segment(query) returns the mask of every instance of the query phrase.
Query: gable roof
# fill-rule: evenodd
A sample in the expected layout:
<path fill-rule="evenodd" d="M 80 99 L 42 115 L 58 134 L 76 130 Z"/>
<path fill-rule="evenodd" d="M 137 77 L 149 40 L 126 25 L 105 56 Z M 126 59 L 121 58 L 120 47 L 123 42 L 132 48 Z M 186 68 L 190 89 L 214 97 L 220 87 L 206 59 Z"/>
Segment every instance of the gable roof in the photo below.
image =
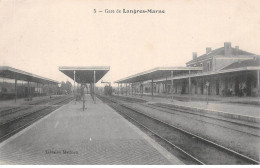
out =
<path fill-rule="evenodd" d="M 242 61 L 235 62 L 229 65 L 222 69 L 222 70 L 233 69 L 237 68 L 250 67 L 255 67 L 260 66 L 260 56 L 255 56 L 255 59 L 244 60 Z"/>
<path fill-rule="evenodd" d="M 190 64 L 195 62 L 200 61 L 204 59 L 208 59 L 211 58 L 216 55 L 223 55 L 223 56 L 225 55 L 224 51 L 225 51 L 224 47 L 223 47 L 213 50 L 207 54 L 206 53 L 200 56 L 195 59 L 188 62 L 185 64 Z M 248 52 L 238 49 L 234 48 L 231 47 L 231 54 L 232 56 L 247 55 L 255 55 L 255 54 Z"/>

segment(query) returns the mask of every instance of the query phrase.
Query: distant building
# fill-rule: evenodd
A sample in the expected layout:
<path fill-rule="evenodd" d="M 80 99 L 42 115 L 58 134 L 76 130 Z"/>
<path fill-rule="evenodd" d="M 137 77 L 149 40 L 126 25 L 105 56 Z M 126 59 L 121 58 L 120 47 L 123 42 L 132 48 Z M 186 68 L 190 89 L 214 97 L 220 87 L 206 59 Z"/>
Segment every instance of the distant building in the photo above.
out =
<path fill-rule="evenodd" d="M 193 59 L 185 64 L 188 67 L 202 67 L 203 71 L 191 71 L 190 74 L 184 74 L 176 75 L 172 78 L 170 77 L 166 80 L 162 79 L 157 81 L 154 91 L 158 93 L 170 93 L 172 92 L 176 94 L 201 94 L 203 95 L 208 93 L 210 95 L 235 96 L 257 96 L 258 92 L 259 79 L 260 61 L 260 56 L 252 53 L 241 50 L 237 45 L 235 48 L 232 47 L 230 42 L 225 42 L 223 47 L 213 50 L 210 48 L 206 48 L 206 53 L 198 57 L 196 52 L 193 53 Z M 173 80 L 173 89 L 171 89 L 171 80 Z M 149 84 L 145 87 L 151 87 Z M 205 84 L 208 83 L 208 86 Z M 148 91 L 149 89 L 145 89 Z"/>

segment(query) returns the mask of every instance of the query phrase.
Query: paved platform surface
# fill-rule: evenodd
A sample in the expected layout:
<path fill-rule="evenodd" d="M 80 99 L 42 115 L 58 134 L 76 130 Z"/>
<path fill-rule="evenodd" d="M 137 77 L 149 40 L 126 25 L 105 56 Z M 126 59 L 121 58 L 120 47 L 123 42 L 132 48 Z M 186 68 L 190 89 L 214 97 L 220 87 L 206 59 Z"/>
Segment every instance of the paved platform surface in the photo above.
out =
<path fill-rule="evenodd" d="M 168 152 L 136 127 L 126 120 L 116 112 L 98 99 L 95 105 L 90 97 L 86 95 L 87 103 L 87 111 L 81 111 L 82 103 L 72 101 L 39 121 L 0 144 L 0 163 L 3 164 L 125 164 L 183 164 L 179 160 Z"/>
<path fill-rule="evenodd" d="M 209 101 L 215 101 L 223 103 L 242 104 L 246 104 L 251 105 L 260 106 L 260 99 L 259 97 L 241 96 L 243 97 L 234 96 L 230 96 L 212 95 L 208 95 Z M 174 94 L 173 96 L 175 100 L 190 101 L 188 100 L 197 101 L 205 101 L 207 96 L 206 95 L 194 94 L 196 95 L 180 94 Z M 164 94 L 154 93 L 154 96 L 157 97 L 163 98 L 167 98 L 171 99 L 172 95 L 163 93 Z M 142 95 L 151 96 L 152 96 L 151 93 L 145 93 Z"/>
<path fill-rule="evenodd" d="M 227 113 L 231 113 L 241 115 L 248 116 L 256 118 L 260 118 L 260 106 L 251 105 L 243 104 L 230 104 L 212 101 L 210 101 L 208 105 L 206 102 L 207 101 L 185 101 L 173 100 L 173 101 L 169 98 L 164 98 L 147 96 L 143 95 L 142 97 L 139 95 L 135 95 L 137 96 L 127 96 L 130 97 L 147 100 L 147 101 L 151 102 L 160 103 L 166 103 L 175 105 L 184 106 L 202 109 L 207 110 L 219 111 Z M 122 96 L 126 96 L 124 95 L 119 95 Z"/>

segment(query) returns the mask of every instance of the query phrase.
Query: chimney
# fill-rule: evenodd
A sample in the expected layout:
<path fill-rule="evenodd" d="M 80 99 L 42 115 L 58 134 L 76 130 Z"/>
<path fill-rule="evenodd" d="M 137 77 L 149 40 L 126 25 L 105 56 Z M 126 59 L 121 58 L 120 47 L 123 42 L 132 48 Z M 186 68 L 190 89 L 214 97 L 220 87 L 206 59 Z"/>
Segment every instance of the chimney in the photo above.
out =
<path fill-rule="evenodd" d="M 239 53 L 239 46 L 235 46 L 234 53 L 236 55 L 240 54 Z"/>
<path fill-rule="evenodd" d="M 192 55 L 193 53 L 193 60 L 196 59 L 197 59 L 197 52 L 193 52 Z"/>
<path fill-rule="evenodd" d="M 206 50 L 206 54 L 210 53 L 212 50 L 210 47 L 207 47 Z"/>
<path fill-rule="evenodd" d="M 225 42 L 224 45 L 224 55 L 227 56 L 231 56 L 232 53 L 231 42 Z"/>

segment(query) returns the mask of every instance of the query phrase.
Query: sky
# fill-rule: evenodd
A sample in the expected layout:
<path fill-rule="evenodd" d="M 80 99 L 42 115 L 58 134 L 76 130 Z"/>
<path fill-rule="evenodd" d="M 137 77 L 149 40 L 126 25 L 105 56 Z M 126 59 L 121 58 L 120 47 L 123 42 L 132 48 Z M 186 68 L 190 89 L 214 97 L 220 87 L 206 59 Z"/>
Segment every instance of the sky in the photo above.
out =
<path fill-rule="evenodd" d="M 243 50 L 260 55 L 260 0 L 254 0 L 157 0 L 124 0 L 120 1 L 114 0 L 0 0 L 0 66 L 9 66 L 58 81 L 71 80 L 58 70 L 58 66 L 110 66 L 110 71 L 104 76 L 103 80 L 112 82 L 143 71 L 162 66 L 185 66 L 185 63 L 192 59 L 192 52 L 197 52 L 198 56 L 204 54 L 207 46 L 215 49 L 223 46 L 225 42 L 231 42 L 233 47 L 237 45 Z M 144 9 L 165 10 L 165 14 L 136 14 L 114 13 L 104 13 L 105 9 L 114 10 L 121 9 Z M 104 12 L 94 13 L 94 9 Z"/>

